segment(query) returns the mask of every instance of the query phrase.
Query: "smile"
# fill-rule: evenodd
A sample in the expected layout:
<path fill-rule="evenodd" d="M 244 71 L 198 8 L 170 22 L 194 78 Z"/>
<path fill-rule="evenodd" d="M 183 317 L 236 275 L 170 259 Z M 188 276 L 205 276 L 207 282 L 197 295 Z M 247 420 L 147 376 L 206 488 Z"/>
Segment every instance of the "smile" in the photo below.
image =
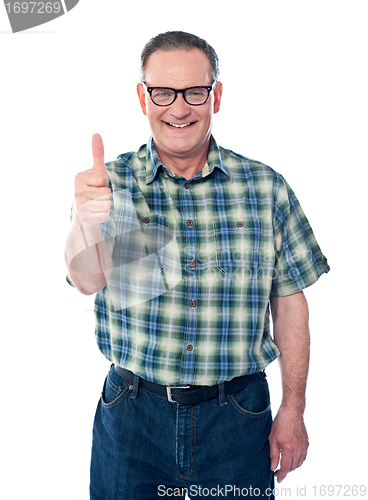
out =
<path fill-rule="evenodd" d="M 184 128 L 189 126 L 195 123 L 196 122 L 192 122 L 185 124 L 179 124 L 169 123 L 165 122 L 170 126 L 176 128 Z"/>

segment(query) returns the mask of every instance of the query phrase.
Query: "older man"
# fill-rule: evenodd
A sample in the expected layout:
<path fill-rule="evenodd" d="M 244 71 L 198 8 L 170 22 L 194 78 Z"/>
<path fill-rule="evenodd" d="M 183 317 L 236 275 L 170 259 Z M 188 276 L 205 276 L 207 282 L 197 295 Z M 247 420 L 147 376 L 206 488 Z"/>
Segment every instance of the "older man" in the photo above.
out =
<path fill-rule="evenodd" d="M 218 146 L 212 135 L 213 116 L 220 108 L 223 86 L 218 80 L 218 61 L 215 51 L 202 39 L 184 32 L 168 32 L 151 39 L 142 52 L 142 81 L 136 86 L 140 104 L 153 132 L 149 142 L 134 153 L 121 154 L 116 161 L 105 164 L 101 136 L 93 136 L 93 168 L 76 175 L 73 217 L 66 248 L 69 282 L 84 294 L 95 294 L 96 335 L 99 347 L 112 364 L 104 385 L 94 424 L 90 490 L 92 500 L 146 499 L 205 495 L 214 498 L 258 495 L 272 499 L 274 470 L 279 482 L 304 461 L 309 443 L 303 419 L 309 358 L 308 307 L 302 290 L 330 269 L 293 191 L 281 175 L 268 167 Z M 280 355 L 283 391 L 282 404 L 272 424 L 269 393 L 264 368 Z M 273 338 L 270 332 L 270 304 L 273 320 Z"/>

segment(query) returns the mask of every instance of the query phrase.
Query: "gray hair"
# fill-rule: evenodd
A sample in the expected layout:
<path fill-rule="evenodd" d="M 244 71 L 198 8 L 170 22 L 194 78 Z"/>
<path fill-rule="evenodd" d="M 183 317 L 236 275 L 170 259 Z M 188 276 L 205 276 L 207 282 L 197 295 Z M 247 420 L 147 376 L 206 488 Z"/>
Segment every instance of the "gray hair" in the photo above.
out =
<path fill-rule="evenodd" d="M 195 35 L 180 31 L 170 31 L 168 32 L 159 34 L 150 40 L 145 46 L 141 54 L 141 80 L 143 83 L 145 69 L 149 56 L 154 52 L 158 50 L 163 50 L 165 51 L 182 49 L 185 50 L 189 50 L 197 48 L 203 51 L 209 59 L 212 70 L 213 83 L 218 82 L 219 72 L 219 64 L 218 57 L 214 49 L 204 40 Z"/>

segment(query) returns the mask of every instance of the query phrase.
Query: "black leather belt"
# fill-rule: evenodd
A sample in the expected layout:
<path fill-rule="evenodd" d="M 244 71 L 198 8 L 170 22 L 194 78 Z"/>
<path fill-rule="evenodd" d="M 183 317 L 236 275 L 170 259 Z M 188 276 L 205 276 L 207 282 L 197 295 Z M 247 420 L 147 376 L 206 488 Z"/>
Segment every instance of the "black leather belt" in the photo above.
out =
<path fill-rule="evenodd" d="M 219 385 L 209 386 L 192 386 L 188 385 L 176 386 L 166 386 L 150 382 L 139 377 L 139 387 L 158 395 L 164 397 L 170 402 L 174 402 L 182 404 L 194 404 L 209 399 L 215 398 L 219 396 Z M 253 374 L 241 376 L 224 383 L 224 388 L 225 396 L 240 391 L 246 387 L 249 382 L 253 379 L 256 373 Z M 130 383 L 134 383 L 134 373 L 125 369 L 115 365 L 116 372 Z"/>

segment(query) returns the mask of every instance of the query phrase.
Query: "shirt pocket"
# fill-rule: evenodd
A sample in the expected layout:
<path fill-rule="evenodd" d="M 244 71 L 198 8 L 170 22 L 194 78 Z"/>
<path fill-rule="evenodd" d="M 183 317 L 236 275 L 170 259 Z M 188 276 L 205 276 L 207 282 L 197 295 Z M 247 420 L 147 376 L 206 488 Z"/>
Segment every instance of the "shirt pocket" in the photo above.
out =
<path fill-rule="evenodd" d="M 261 273 L 261 265 L 260 252 L 262 236 L 262 222 L 261 218 L 242 215 L 239 217 L 232 216 L 214 221 L 214 230 L 216 254 L 216 263 L 218 271 L 226 278 L 230 280 L 253 280 Z"/>
<path fill-rule="evenodd" d="M 177 285 L 182 276 L 181 271 L 180 256 L 175 231 L 167 225 L 165 217 L 161 215 L 148 213 L 146 217 L 141 217 L 129 231 L 118 234 L 114 250 L 114 269 L 108 285 L 113 301 L 115 310 L 119 310 L 146 302 L 163 294 Z"/>
<path fill-rule="evenodd" d="M 174 236 L 173 231 L 168 228 L 164 217 L 157 214 L 150 214 L 140 220 L 137 218 L 133 225 L 123 227 L 118 236 L 115 248 L 115 257 L 117 262 L 125 269 L 138 272 L 140 275 L 142 271 L 149 274 L 156 274 L 163 271 L 168 266 L 163 256 L 167 256 L 166 246 L 170 244 Z"/>

